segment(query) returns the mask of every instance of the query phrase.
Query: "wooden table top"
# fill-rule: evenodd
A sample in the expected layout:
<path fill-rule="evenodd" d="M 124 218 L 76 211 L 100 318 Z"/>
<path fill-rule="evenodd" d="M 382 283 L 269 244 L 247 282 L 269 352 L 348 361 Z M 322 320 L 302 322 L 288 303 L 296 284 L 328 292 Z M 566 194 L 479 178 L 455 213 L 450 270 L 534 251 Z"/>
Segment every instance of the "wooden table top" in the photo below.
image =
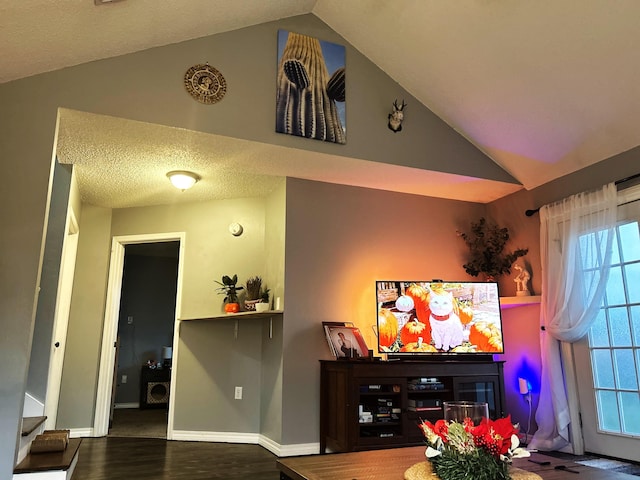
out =
<path fill-rule="evenodd" d="M 280 458 L 276 463 L 282 473 L 292 480 L 403 480 L 405 471 L 414 464 L 425 460 L 425 446 L 355 452 Z M 514 466 L 537 474 L 545 480 L 638 480 L 636 476 L 599 469 L 532 452 L 530 459 L 526 458 L 514 459 Z M 558 466 L 564 466 L 580 473 L 574 473 L 557 469 Z M 550 462 L 545 465 L 535 463 L 529 460 Z"/>

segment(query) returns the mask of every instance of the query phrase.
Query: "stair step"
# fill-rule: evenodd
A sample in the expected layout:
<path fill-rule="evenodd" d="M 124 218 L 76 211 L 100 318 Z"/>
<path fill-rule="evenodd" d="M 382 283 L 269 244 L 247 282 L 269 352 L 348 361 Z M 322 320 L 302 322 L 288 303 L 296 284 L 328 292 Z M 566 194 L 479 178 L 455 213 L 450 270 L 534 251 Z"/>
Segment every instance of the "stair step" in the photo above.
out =
<path fill-rule="evenodd" d="M 81 438 L 71 438 L 65 450 L 61 452 L 37 453 L 27 455 L 22 462 L 17 465 L 14 470 L 14 474 L 20 474 L 47 471 L 60 470 L 66 471 L 74 465 L 81 442 Z"/>
<path fill-rule="evenodd" d="M 37 416 L 35 417 L 23 417 L 22 422 L 22 431 L 21 436 L 28 436 L 47 420 L 47 416 Z"/>

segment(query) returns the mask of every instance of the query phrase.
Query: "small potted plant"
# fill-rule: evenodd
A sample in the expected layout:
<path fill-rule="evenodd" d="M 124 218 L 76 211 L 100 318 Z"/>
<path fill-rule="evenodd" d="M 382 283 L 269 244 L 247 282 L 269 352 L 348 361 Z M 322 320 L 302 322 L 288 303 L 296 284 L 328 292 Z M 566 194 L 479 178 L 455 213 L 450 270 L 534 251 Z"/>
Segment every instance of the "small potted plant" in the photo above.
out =
<path fill-rule="evenodd" d="M 226 313 L 237 313 L 240 309 L 238 301 L 238 291 L 243 290 L 244 286 L 237 286 L 237 282 L 238 278 L 236 273 L 232 278 L 226 275 L 222 276 L 221 281 L 216 281 L 220 286 L 217 290 L 219 294 L 225 294 L 224 302 L 225 306 L 224 308 Z"/>
<path fill-rule="evenodd" d="M 270 290 L 267 288 L 263 288 L 261 294 L 261 300 L 260 302 L 255 304 L 255 308 L 257 312 L 264 312 L 268 310 L 269 310 L 269 294 Z"/>
<path fill-rule="evenodd" d="M 261 302 L 262 280 L 260 276 L 255 276 L 250 278 L 246 281 L 245 286 L 247 294 L 245 301 L 244 300 L 245 309 L 249 311 L 255 311 L 257 303 Z"/>
<path fill-rule="evenodd" d="M 270 289 L 266 288 L 265 287 L 262 291 L 261 295 L 262 303 L 266 303 L 269 304 L 269 302 L 270 296 L 269 298 Z"/>
<path fill-rule="evenodd" d="M 506 244 L 510 237 L 508 229 L 486 221 L 484 217 L 471 224 L 471 234 L 458 232 L 458 236 L 464 240 L 469 249 L 470 255 L 463 267 L 468 274 L 475 277 L 483 273 L 487 281 L 494 281 L 499 275 L 511 273 L 511 267 L 517 258 L 524 256 L 528 253 L 528 249 L 518 249 L 508 253 L 504 251 Z"/>

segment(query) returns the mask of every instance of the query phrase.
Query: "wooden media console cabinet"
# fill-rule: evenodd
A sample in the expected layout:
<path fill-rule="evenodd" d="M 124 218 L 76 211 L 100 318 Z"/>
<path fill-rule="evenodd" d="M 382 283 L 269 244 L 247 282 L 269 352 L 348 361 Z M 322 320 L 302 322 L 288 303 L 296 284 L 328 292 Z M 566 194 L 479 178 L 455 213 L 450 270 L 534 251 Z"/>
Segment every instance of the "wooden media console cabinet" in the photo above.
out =
<path fill-rule="evenodd" d="M 446 401 L 463 401 L 486 402 L 489 407 L 490 417 L 494 419 L 504 416 L 505 403 L 503 373 L 503 362 L 485 361 L 449 361 L 441 362 L 404 360 L 400 361 L 355 361 L 341 360 L 329 361 L 321 360 L 320 453 L 333 452 L 346 452 L 416 445 L 424 445 L 424 438 L 418 426 L 422 419 L 432 421 L 443 418 L 442 403 Z"/>

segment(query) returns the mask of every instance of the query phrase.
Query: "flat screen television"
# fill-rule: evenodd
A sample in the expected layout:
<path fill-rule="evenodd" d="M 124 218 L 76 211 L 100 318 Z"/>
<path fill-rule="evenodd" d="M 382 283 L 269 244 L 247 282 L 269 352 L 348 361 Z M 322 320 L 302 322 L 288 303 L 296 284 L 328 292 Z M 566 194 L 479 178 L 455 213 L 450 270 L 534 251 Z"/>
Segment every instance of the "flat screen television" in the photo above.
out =
<path fill-rule="evenodd" d="M 413 281 L 376 281 L 378 352 L 388 354 L 392 357 L 399 356 L 421 356 L 444 355 L 449 357 L 486 358 L 496 354 L 504 353 L 501 312 L 497 282 L 477 282 Z"/>

